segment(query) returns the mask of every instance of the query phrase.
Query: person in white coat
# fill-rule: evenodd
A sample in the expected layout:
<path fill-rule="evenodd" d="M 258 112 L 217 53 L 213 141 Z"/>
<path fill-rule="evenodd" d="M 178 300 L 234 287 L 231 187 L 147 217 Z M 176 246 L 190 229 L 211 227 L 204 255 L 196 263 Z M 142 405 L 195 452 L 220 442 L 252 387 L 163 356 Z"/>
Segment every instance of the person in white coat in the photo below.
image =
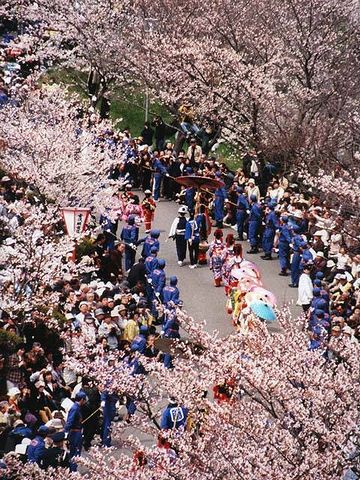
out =
<path fill-rule="evenodd" d="M 302 306 L 304 312 L 308 312 L 313 296 L 313 284 L 310 276 L 311 270 L 311 266 L 305 265 L 303 269 L 303 273 L 300 276 L 298 288 L 298 298 L 297 305 Z"/>

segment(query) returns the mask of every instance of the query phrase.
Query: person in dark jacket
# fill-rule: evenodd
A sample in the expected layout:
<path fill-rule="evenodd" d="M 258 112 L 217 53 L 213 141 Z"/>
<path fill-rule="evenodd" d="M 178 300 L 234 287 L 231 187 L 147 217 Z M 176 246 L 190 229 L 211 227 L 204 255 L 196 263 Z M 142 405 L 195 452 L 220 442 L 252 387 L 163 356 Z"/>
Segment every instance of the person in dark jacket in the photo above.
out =
<path fill-rule="evenodd" d="M 154 130 L 151 127 L 149 122 L 147 120 L 144 124 L 144 127 L 141 132 L 140 135 L 141 136 L 143 140 L 143 144 L 150 146 L 152 146 L 154 134 Z"/>

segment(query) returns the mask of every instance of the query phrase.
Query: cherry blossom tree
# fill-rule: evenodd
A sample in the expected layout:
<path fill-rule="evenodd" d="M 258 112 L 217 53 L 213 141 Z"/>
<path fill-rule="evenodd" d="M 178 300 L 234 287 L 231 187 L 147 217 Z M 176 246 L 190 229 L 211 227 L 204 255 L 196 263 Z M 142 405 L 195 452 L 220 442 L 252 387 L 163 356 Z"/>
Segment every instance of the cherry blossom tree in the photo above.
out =
<path fill-rule="evenodd" d="M 299 158 L 316 163 L 337 159 L 339 148 L 351 148 L 356 130 L 351 127 L 359 93 L 356 78 L 359 67 L 357 53 L 358 26 L 353 19 L 353 3 L 345 1 L 340 4 L 332 0 L 323 2 L 295 0 L 265 2 L 261 0 L 255 2 L 219 0 L 205 5 L 201 2 L 192 2 L 191 9 L 183 2 L 161 1 L 151 15 L 158 19 L 156 33 L 144 41 L 143 48 L 148 49 L 151 60 L 147 78 L 164 102 L 179 104 L 185 100 L 193 104 L 200 119 L 215 113 L 226 128 L 230 140 L 246 147 L 250 143 L 258 150 L 295 160 Z M 151 2 L 143 1 L 144 16 Z"/>
<path fill-rule="evenodd" d="M 114 144 L 110 145 L 105 142 L 104 135 L 107 129 L 112 131 L 112 125 L 105 121 L 100 122 L 95 113 L 90 117 L 85 112 L 82 118 L 78 118 L 82 108 L 80 103 L 55 85 L 31 91 L 28 97 L 23 100 L 19 106 L 7 106 L 0 111 L 0 135 L 6 145 L 0 153 L 0 164 L 4 170 L 34 186 L 42 195 L 62 206 L 90 206 L 94 195 L 100 190 L 111 167 L 116 161 L 117 152 Z"/>
<path fill-rule="evenodd" d="M 105 476 L 110 479 L 184 479 L 193 478 L 210 479 L 239 478 L 256 479 L 281 478 L 286 479 L 341 478 L 346 470 L 357 469 L 356 451 L 358 447 L 359 393 L 358 362 L 359 346 L 341 339 L 331 346 L 331 355 L 327 360 L 320 351 L 309 352 L 306 345 L 306 335 L 291 318 L 288 310 L 277 314 L 283 330 L 279 333 L 270 334 L 265 325 L 252 318 L 255 328 L 247 335 L 234 334 L 222 339 L 217 333 L 207 333 L 186 314 L 178 312 L 182 326 L 188 333 L 190 339 L 196 339 L 196 350 L 185 345 L 180 357 L 174 361 L 174 368 L 169 370 L 158 363 L 139 356 L 147 374 L 136 374 L 114 355 L 113 362 L 102 362 L 89 345 L 89 339 L 79 337 L 75 357 L 71 362 L 72 368 L 91 377 L 96 384 L 106 385 L 107 390 L 130 396 L 137 408 L 135 415 L 114 427 L 113 438 L 124 450 L 115 452 L 92 448 L 89 455 L 79 460 L 88 478 L 95 479 Z M 180 404 L 189 409 L 189 421 L 186 430 L 161 431 L 162 436 L 168 440 L 172 450 L 155 447 L 159 433 L 159 415 L 169 395 L 174 396 Z M 228 399 L 215 402 L 211 396 L 205 397 L 204 392 L 211 391 L 214 385 L 228 385 Z M 135 430 L 153 438 L 154 447 L 147 447 L 132 435 Z M 135 454 L 135 461 L 130 458 L 129 453 Z M 141 455 L 145 462 L 136 461 Z"/>
<path fill-rule="evenodd" d="M 63 278 L 66 273 L 70 271 L 68 260 L 73 248 L 73 243 L 63 232 L 58 209 L 54 206 L 40 206 L 25 204 L 21 205 L 12 205 L 11 209 L 21 221 L 15 228 L 9 228 L 9 235 L 0 249 L 0 263 L 3 267 L 2 276 L 2 308 L 14 312 L 22 312 L 36 305 L 46 306 L 50 307 L 56 305 L 58 298 L 50 288 L 59 278 Z M 75 264 L 71 270 L 76 271 Z"/>
<path fill-rule="evenodd" d="M 24 0 L 18 0 L 16 10 L 19 18 L 26 22 L 26 33 L 32 37 L 33 45 L 40 63 L 70 67 L 89 74 L 87 89 L 90 97 L 94 96 L 96 104 L 113 85 L 131 87 L 136 81 L 136 77 L 131 74 L 132 69 L 131 44 L 128 33 L 133 27 L 133 2 L 126 0 L 117 1 L 107 0 L 74 0 L 56 1 L 42 0 L 35 2 Z"/>

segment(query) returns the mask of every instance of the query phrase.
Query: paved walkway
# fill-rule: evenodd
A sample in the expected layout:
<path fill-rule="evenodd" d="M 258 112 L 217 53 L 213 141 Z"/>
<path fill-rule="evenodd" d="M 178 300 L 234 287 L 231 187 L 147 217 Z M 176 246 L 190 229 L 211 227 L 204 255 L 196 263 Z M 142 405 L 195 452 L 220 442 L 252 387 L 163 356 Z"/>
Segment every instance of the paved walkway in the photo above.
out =
<path fill-rule="evenodd" d="M 207 265 L 192 270 L 188 268 L 188 260 L 183 267 L 178 267 L 174 240 L 166 241 L 172 221 L 177 215 L 178 203 L 162 200 L 158 203 L 153 227 L 161 230 L 160 242 L 161 246 L 159 257 L 166 259 L 167 264 L 166 269 L 167 277 L 175 274 L 178 278 L 181 297 L 184 302 L 186 311 L 197 321 L 206 320 L 206 327 L 208 331 L 218 330 L 223 337 L 233 332 L 230 316 L 226 313 L 225 305 L 226 299 L 223 288 L 214 288 L 212 274 Z M 265 261 L 260 258 L 260 254 L 246 256 L 246 251 L 249 247 L 247 242 L 242 242 L 246 258 L 257 263 L 262 273 L 262 279 L 264 286 L 276 295 L 279 309 L 283 305 L 297 299 L 297 289 L 292 289 L 288 287 L 290 281 L 289 277 L 278 277 L 279 267 L 277 260 Z M 294 314 L 300 314 L 300 309 L 294 305 L 290 308 Z M 273 331 L 278 330 L 278 326 L 276 322 L 268 326 Z M 225 229 L 229 232 L 234 230 Z"/>

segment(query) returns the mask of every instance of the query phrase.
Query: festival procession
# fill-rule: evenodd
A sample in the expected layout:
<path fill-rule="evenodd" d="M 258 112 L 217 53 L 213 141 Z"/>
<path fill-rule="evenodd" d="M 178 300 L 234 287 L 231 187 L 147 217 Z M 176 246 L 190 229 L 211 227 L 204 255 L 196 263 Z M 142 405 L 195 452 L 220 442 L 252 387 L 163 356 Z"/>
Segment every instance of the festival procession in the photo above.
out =
<path fill-rule="evenodd" d="M 247 113 L 240 113 L 222 97 L 239 98 L 215 82 L 211 89 L 203 77 L 216 63 L 206 39 L 185 27 L 181 36 L 176 23 L 186 12 L 172 1 L 162 11 L 154 7 L 157 18 L 145 18 L 145 35 L 130 33 L 129 14 L 133 15 L 135 28 L 147 5 L 116 8 L 103 1 L 81 0 L 76 8 L 71 2 L 43 1 L 34 8 L 21 0 L 14 11 L 7 2 L 0 9 L 0 293 L 0 457 L 1 479 L 157 479 L 289 479 L 353 480 L 360 479 L 359 395 L 360 310 L 359 157 L 357 138 L 347 153 L 356 112 L 344 109 L 335 134 L 320 118 L 294 130 L 300 139 L 291 146 L 293 131 L 280 128 L 284 144 L 261 143 L 263 117 L 286 113 L 278 98 L 262 99 L 271 93 L 257 83 L 275 74 L 277 60 L 267 60 L 271 73 L 255 73 L 243 60 L 237 74 L 251 77 L 252 107 L 258 100 L 258 133 L 248 124 Z M 117 68 L 146 85 L 144 113 L 136 127 L 114 116 L 114 97 L 108 83 L 127 85 Z M 255 35 L 254 12 L 223 0 L 203 11 L 226 28 L 239 24 L 235 17 L 221 20 L 214 11 L 222 6 L 227 16 L 243 15 Z M 69 70 L 87 73 L 79 79 L 88 93 L 83 97 L 49 74 Z M 332 32 L 337 26 L 324 18 L 328 8 L 315 0 L 318 32 Z M 190 43 L 205 46 L 195 53 L 198 69 L 189 74 L 183 64 Z M 231 65 L 234 47 L 229 39 L 229 46 L 220 46 L 224 71 L 233 83 Z M 129 35 L 131 62 L 122 37 L 123 59 L 112 50 L 123 28 Z M 170 108 L 172 121 L 150 108 L 150 93 Z M 341 32 L 351 51 L 355 27 L 342 9 L 338 16 L 352 24 Z M 166 58 L 164 46 L 180 81 L 158 67 Z M 123 109 L 131 115 L 137 109 L 133 88 Z M 282 18 L 292 15 L 279 1 L 273 3 Z M 91 18 L 96 18 L 102 32 L 92 38 Z M 317 120 L 318 139 L 309 128 Z M 229 145 L 237 145 L 230 155 L 224 154 Z M 144 60 L 138 49 L 149 47 Z M 268 135 L 275 135 L 276 118 Z M 280 47 L 281 35 L 274 29 Z"/>

